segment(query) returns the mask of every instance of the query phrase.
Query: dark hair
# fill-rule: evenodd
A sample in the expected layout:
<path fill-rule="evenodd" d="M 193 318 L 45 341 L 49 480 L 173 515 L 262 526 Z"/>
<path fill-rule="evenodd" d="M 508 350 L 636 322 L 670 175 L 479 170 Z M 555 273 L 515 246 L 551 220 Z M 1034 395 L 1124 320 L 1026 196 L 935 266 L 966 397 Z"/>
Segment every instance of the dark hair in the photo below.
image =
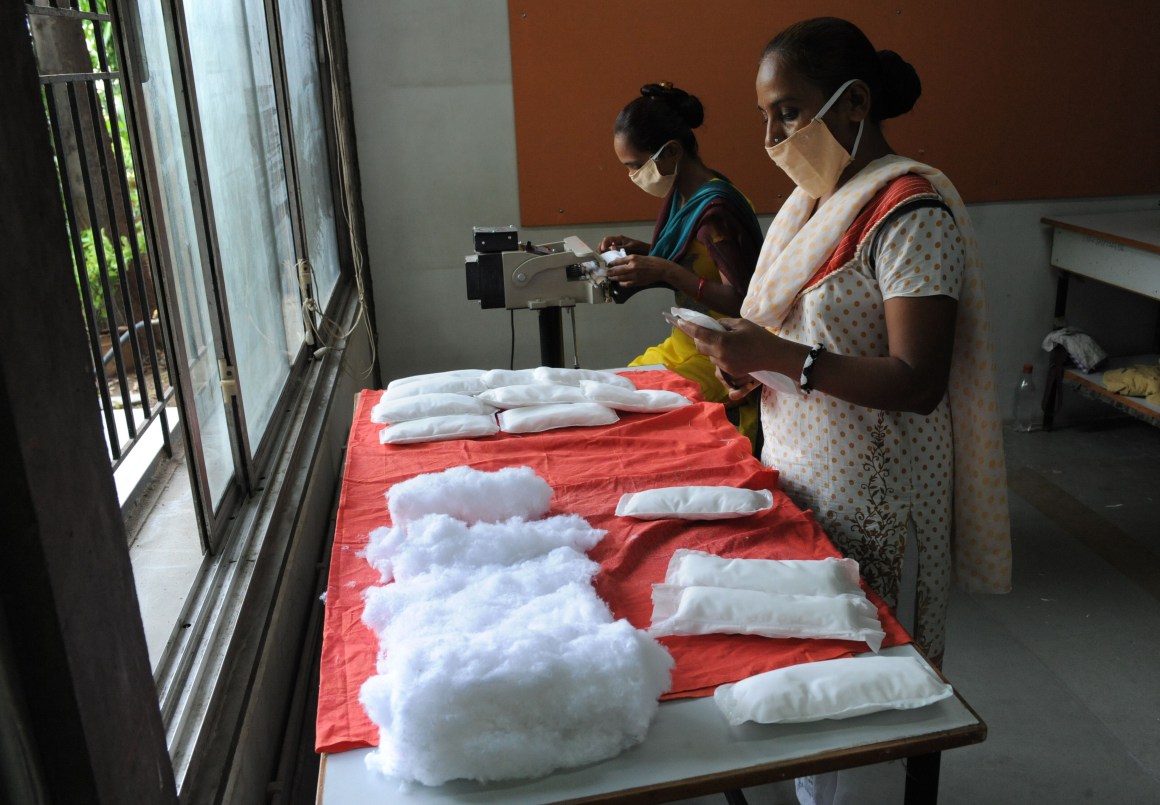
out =
<path fill-rule="evenodd" d="M 697 140 L 692 130 L 700 126 L 704 119 L 704 109 L 698 98 L 670 84 L 648 84 L 641 88 L 639 97 L 630 102 L 617 116 L 614 126 L 614 135 L 623 135 L 635 149 L 652 154 L 667 142 L 674 140 L 680 142 L 686 151 L 695 159 L 698 155 Z"/>
<path fill-rule="evenodd" d="M 910 111 L 921 94 L 921 82 L 914 68 L 891 50 L 876 51 L 864 33 L 851 22 L 831 17 L 820 17 L 796 23 L 783 31 L 767 44 L 762 56 L 763 60 L 775 54 L 830 96 L 848 79 L 861 79 L 869 86 L 871 94 L 870 117 L 874 122 L 896 117 Z"/>

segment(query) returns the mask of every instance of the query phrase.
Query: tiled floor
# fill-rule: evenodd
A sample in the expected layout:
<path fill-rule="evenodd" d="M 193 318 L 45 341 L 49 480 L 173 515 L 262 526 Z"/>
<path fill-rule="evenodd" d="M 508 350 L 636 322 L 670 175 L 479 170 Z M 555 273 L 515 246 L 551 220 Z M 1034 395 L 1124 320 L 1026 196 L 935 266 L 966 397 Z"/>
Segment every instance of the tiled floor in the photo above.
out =
<path fill-rule="evenodd" d="M 1059 428 L 1051 432 L 1008 433 L 1006 439 L 1015 564 L 1014 592 L 1003 596 L 972 595 L 957 591 L 951 603 L 945 673 L 990 727 L 985 743 L 943 753 L 939 801 L 941 805 L 1040 805 L 1160 803 L 1160 429 L 1126 418 Z M 840 800 L 846 803 L 902 803 L 903 784 L 901 763 L 852 772 L 855 794 Z M 795 803 L 791 786 L 785 784 L 745 790 L 749 805 Z M 724 797 L 689 800 L 690 804 L 724 803 Z"/>

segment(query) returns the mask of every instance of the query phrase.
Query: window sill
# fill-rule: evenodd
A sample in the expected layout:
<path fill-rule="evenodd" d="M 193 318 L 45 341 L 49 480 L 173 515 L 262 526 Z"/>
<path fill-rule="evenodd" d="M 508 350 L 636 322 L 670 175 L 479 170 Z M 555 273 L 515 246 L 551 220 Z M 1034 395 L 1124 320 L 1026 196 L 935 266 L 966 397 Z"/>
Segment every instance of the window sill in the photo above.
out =
<path fill-rule="evenodd" d="M 204 559 L 180 430 L 174 414 L 171 418 L 173 430 L 174 457 L 165 456 L 159 432 L 155 437 L 147 435 L 117 471 L 116 480 L 129 534 L 129 552 L 151 666 L 155 675 L 167 648 L 180 628 L 184 607 L 203 567 Z M 160 420 L 154 420 L 149 429 L 161 429 Z"/>

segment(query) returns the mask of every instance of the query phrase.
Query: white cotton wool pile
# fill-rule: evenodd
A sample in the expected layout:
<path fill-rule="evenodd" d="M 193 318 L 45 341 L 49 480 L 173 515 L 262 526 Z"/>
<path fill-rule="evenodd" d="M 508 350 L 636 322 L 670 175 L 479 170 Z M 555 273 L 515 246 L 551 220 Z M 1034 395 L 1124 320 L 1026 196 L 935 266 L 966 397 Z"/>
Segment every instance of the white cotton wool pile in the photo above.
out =
<path fill-rule="evenodd" d="M 403 582 L 367 588 L 363 621 L 378 634 L 409 616 L 411 621 L 426 617 L 429 622 L 420 624 L 412 630 L 397 630 L 381 636 L 380 641 L 388 641 L 401 634 L 404 640 L 419 634 L 445 634 L 455 630 L 479 631 L 499 622 L 507 612 L 516 610 L 534 600 L 571 585 L 585 585 L 591 588 L 591 580 L 599 569 L 598 564 L 572 548 L 558 548 L 548 554 L 507 567 L 499 566 L 437 568 Z M 593 593 L 592 597 L 604 610 L 603 620 L 610 620 L 605 604 Z"/>
<path fill-rule="evenodd" d="M 447 515 L 429 514 L 410 522 L 406 527 L 382 528 L 371 531 L 366 556 L 368 561 L 380 574 L 383 580 L 405 580 L 436 567 L 476 567 L 491 564 L 508 565 L 541 555 L 561 546 L 587 551 L 596 545 L 606 532 L 592 527 L 579 515 L 562 515 L 529 521 L 516 517 L 499 523 L 481 522 L 470 525 Z"/>
<path fill-rule="evenodd" d="M 538 519 L 549 510 L 552 488 L 529 467 L 507 467 L 494 472 L 484 472 L 460 465 L 439 473 L 422 474 L 393 486 L 387 494 L 388 506 L 393 524 L 397 527 L 404 526 L 428 514 L 445 514 L 468 523 L 485 522 L 500 522 L 515 517 Z"/>
<path fill-rule="evenodd" d="M 531 634 L 558 638 L 565 642 L 573 636 L 590 632 L 595 626 L 613 622 L 608 608 L 591 590 L 590 585 L 573 583 L 543 594 L 527 598 L 507 610 L 498 602 L 469 602 L 478 605 L 472 612 L 455 611 L 472 597 L 460 592 L 455 602 L 433 601 L 423 606 L 410 606 L 391 619 L 391 634 L 383 639 L 376 669 L 378 673 L 389 675 L 405 668 L 404 658 L 421 645 L 429 647 L 450 640 L 454 643 L 464 634 L 483 640 L 491 640 L 505 660 L 522 661 L 523 657 L 512 653 Z"/>
<path fill-rule="evenodd" d="M 395 582 L 366 590 L 363 620 L 380 638 L 377 672 L 362 685 L 359 701 L 380 731 L 380 746 L 366 757 L 368 767 L 404 781 L 436 786 L 453 779 L 488 781 L 534 777 L 612 757 L 644 740 L 661 694 L 669 687 L 673 658 L 645 632 L 613 617 L 590 583 L 600 567 L 583 553 L 605 535 L 575 515 L 532 520 L 525 514 L 496 517 L 493 512 L 507 504 L 477 494 L 508 483 L 526 493 L 535 486 L 522 471 L 497 479 L 500 474 L 458 468 L 439 474 L 479 503 L 473 511 L 459 496 L 431 494 L 441 479 L 429 478 L 397 499 L 392 489 L 391 506 L 403 501 L 394 528 L 376 530 L 367 559 L 394 572 Z M 546 512 L 551 489 L 539 509 Z M 463 521 L 448 516 L 452 507 Z"/>
<path fill-rule="evenodd" d="M 643 740 L 657 706 L 657 697 L 667 688 L 672 660 L 664 649 L 623 620 L 605 623 L 527 629 L 520 625 L 461 635 L 459 639 L 429 638 L 393 645 L 387 673 L 368 679 L 359 697 L 372 720 L 380 726 L 380 747 L 367 756 L 367 766 L 395 777 L 434 786 L 458 778 L 490 781 L 541 776 L 555 769 L 578 766 L 611 757 Z"/>

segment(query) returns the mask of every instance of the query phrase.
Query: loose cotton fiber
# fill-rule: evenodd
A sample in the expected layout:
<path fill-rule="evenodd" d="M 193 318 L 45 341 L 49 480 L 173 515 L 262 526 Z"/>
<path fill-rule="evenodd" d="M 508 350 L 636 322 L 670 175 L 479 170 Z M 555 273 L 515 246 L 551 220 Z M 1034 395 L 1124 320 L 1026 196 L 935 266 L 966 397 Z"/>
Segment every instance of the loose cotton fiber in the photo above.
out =
<path fill-rule="evenodd" d="M 405 580 L 437 567 L 478 567 L 486 565 L 509 565 L 545 554 L 559 547 L 569 547 L 584 552 L 595 546 L 607 532 L 592 527 L 578 515 L 562 515 L 529 522 L 518 517 L 499 523 L 482 522 L 471 525 L 446 515 L 432 514 L 418 518 L 405 527 L 375 529 L 371 534 L 366 556 L 368 560 L 380 573 L 383 579 Z"/>
<path fill-rule="evenodd" d="M 552 488 L 529 467 L 509 467 L 493 472 L 479 471 L 463 465 L 438 473 L 422 474 L 393 486 L 388 494 L 388 506 L 394 526 L 405 525 L 427 514 L 445 514 L 468 523 L 505 521 L 513 517 L 536 520 L 549 510 Z"/>
<path fill-rule="evenodd" d="M 368 755 L 367 766 L 389 775 L 434 786 L 458 778 L 488 781 L 542 776 L 556 769 L 584 765 L 612 756 L 642 741 L 666 686 L 672 661 L 666 651 L 623 620 L 566 629 L 563 634 L 548 630 L 468 634 L 457 641 L 442 639 L 418 640 L 396 649 L 386 674 L 368 680 L 359 696 L 370 717 L 381 727 L 379 748 Z"/>
<path fill-rule="evenodd" d="M 511 620 L 520 609 L 535 600 L 544 599 L 560 589 L 574 585 L 586 586 L 599 609 L 587 609 L 588 612 L 603 612 L 598 616 L 603 622 L 612 619 L 605 606 L 591 589 L 591 582 L 600 565 L 570 548 L 560 548 L 546 555 L 508 567 L 500 566 L 439 568 L 399 583 L 367 588 L 362 620 L 377 633 L 384 632 L 379 641 L 390 641 L 401 633 L 404 639 L 425 634 L 444 634 L 482 631 Z M 419 624 L 398 632 L 386 630 L 405 615 Z M 575 604 L 577 599 L 559 601 L 562 611 L 554 617 L 549 609 L 545 614 L 548 621 L 561 621 L 567 618 L 562 608 Z M 537 625 L 529 610 L 524 610 L 528 625 L 534 629 Z"/>
<path fill-rule="evenodd" d="M 362 619 L 380 638 L 375 673 L 360 689 L 360 702 L 380 733 L 379 747 L 367 756 L 368 767 L 404 781 L 435 785 L 456 779 L 487 781 L 532 777 L 609 758 L 642 741 L 671 678 L 673 658 L 653 639 L 624 620 L 616 621 L 591 584 L 600 566 L 585 555 L 605 534 L 574 514 L 534 520 L 547 510 L 552 490 L 527 467 L 485 473 L 462 467 L 395 485 L 389 497 L 394 527 L 374 530 L 365 556 L 391 584 L 367 588 Z"/>

